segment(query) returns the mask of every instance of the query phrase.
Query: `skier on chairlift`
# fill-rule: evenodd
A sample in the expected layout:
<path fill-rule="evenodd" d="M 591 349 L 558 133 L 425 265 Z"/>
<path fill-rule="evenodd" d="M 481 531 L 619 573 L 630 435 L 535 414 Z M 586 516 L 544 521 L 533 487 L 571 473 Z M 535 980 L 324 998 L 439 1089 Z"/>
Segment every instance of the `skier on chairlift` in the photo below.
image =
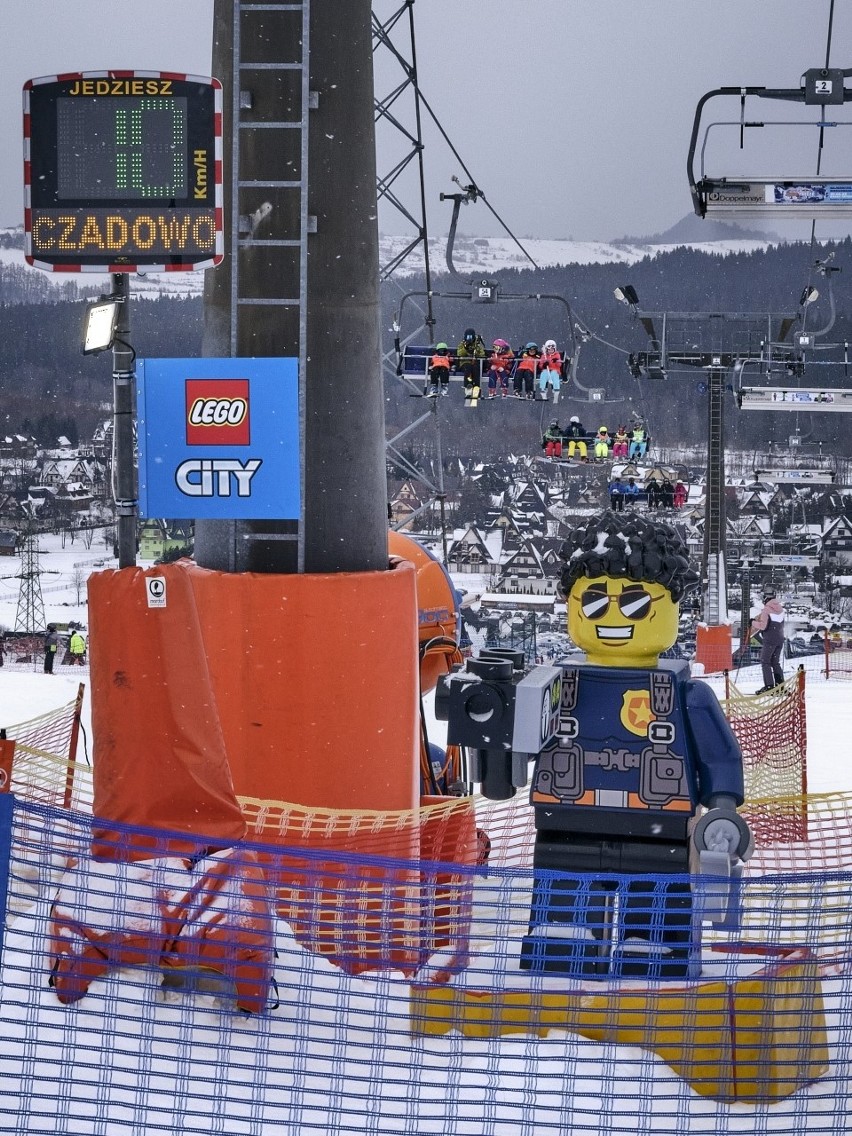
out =
<path fill-rule="evenodd" d="M 601 426 L 594 438 L 594 456 L 597 461 L 605 461 L 609 456 L 609 450 L 610 440 L 607 426 Z"/>
<path fill-rule="evenodd" d="M 562 356 L 557 347 L 556 343 L 553 339 L 549 339 L 544 342 L 541 360 L 539 364 L 540 371 L 539 384 L 542 400 L 549 401 L 548 388 L 553 387 L 553 402 L 558 403 L 561 383 L 563 362 Z"/>
<path fill-rule="evenodd" d="M 540 352 L 537 344 L 533 342 L 528 342 L 520 353 L 513 380 L 514 392 L 515 397 L 529 399 L 534 399 L 534 392 L 536 373 L 540 356 Z"/>
<path fill-rule="evenodd" d="M 562 454 L 563 438 L 563 434 L 561 430 L 557 419 L 553 419 L 545 432 L 542 436 L 542 446 L 547 457 L 553 459 L 561 458 Z"/>
<path fill-rule="evenodd" d="M 587 432 L 577 416 L 575 415 L 570 418 L 569 424 L 562 433 L 567 446 L 567 455 L 569 459 L 574 458 L 576 452 L 580 460 L 584 462 L 587 460 Z"/>
<path fill-rule="evenodd" d="M 465 400 L 466 405 L 476 405 L 480 394 L 482 378 L 482 369 L 487 353 L 483 339 L 474 328 L 466 328 L 463 339 L 458 345 L 455 354 L 457 365 L 462 374 Z"/>
<path fill-rule="evenodd" d="M 430 361 L 429 370 L 430 388 L 428 392 L 428 397 L 447 396 L 449 387 L 449 379 L 451 362 L 449 348 L 445 342 L 439 342 Z"/>
<path fill-rule="evenodd" d="M 488 383 L 488 395 L 489 399 L 497 397 L 497 389 L 499 385 L 501 397 L 506 398 L 508 394 L 508 388 L 514 359 L 514 355 L 509 344 L 506 340 L 498 338 L 493 341 L 492 350 L 489 362 Z"/>
<path fill-rule="evenodd" d="M 624 425 L 619 425 L 613 438 L 612 450 L 613 456 L 616 460 L 623 459 L 627 460 L 628 454 L 629 440 L 627 430 Z"/>

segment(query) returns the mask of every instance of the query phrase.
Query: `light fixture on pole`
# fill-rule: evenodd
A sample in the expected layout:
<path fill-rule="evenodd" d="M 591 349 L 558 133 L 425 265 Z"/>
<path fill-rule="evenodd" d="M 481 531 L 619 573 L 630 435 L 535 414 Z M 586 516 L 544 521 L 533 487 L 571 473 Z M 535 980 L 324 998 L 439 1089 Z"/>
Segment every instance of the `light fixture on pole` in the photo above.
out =
<path fill-rule="evenodd" d="M 87 310 L 85 319 L 82 352 L 87 355 L 110 349 L 114 343 L 119 307 L 118 301 L 112 297 L 100 297 L 97 303 L 90 306 Z"/>
<path fill-rule="evenodd" d="M 804 307 L 812 303 L 818 299 L 819 293 L 815 287 L 811 286 L 806 286 L 803 290 L 799 302 L 801 307 Z"/>
<path fill-rule="evenodd" d="M 639 300 L 635 289 L 629 285 L 614 288 L 614 297 L 621 302 L 633 307 L 638 306 Z"/>

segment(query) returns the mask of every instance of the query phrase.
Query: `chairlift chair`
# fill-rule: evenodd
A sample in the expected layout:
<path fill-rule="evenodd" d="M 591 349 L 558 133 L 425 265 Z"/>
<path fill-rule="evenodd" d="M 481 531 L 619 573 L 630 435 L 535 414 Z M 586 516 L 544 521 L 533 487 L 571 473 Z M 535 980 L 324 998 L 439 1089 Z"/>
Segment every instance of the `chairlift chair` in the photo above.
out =
<path fill-rule="evenodd" d="M 577 323 L 567 300 L 558 294 L 533 293 L 529 294 L 501 293 L 494 281 L 482 280 L 473 282 L 467 292 L 445 291 L 414 291 L 403 295 L 394 318 L 395 348 L 397 359 L 396 374 L 411 385 L 411 396 L 420 396 L 420 387 L 425 395 L 428 378 L 428 363 L 434 351 L 433 346 L 413 343 L 416 331 L 404 336 L 402 330 L 408 305 L 417 298 L 427 296 L 431 299 L 464 300 L 473 303 L 491 303 L 552 301 L 562 305 L 566 316 L 567 332 L 565 339 L 568 366 L 560 399 L 567 401 L 578 401 L 598 404 L 624 401 L 607 397 L 605 389 L 600 387 L 586 388 L 577 380 L 577 368 L 580 350 L 589 335 Z M 460 382 L 463 378 L 458 371 L 451 369 L 450 382 Z M 488 290 L 487 299 L 480 294 Z"/>
<path fill-rule="evenodd" d="M 847 219 L 852 217 L 852 168 L 848 175 L 837 176 L 784 173 L 776 176 L 754 175 L 711 175 L 706 168 L 706 154 L 710 132 L 717 127 L 733 127 L 739 130 L 739 148 L 744 151 L 746 131 L 769 128 L 819 128 L 821 145 L 828 129 L 842 134 L 844 128 L 852 126 L 852 119 L 826 118 L 826 106 L 840 106 L 852 100 L 852 90 L 845 87 L 844 80 L 852 71 L 830 68 L 815 68 L 805 72 L 799 88 L 721 87 L 704 94 L 696 107 L 687 162 L 688 175 L 695 213 L 700 217 L 714 216 L 724 218 L 761 217 L 813 220 Z M 744 114 L 748 97 L 796 103 L 820 109 L 819 117 L 812 120 L 747 120 Z M 696 177 L 695 162 L 704 111 L 710 101 L 717 98 L 740 98 L 740 119 L 709 122 L 704 129 L 700 144 L 700 171 Z"/>

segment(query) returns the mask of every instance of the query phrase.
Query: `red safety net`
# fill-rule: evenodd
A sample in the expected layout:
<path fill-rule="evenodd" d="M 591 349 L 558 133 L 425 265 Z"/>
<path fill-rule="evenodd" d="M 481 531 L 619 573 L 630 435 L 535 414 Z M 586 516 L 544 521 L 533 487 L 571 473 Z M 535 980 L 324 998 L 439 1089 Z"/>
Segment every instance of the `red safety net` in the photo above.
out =
<path fill-rule="evenodd" d="M 764 695 L 745 695 L 731 682 L 727 682 L 727 694 L 723 707 L 743 754 L 746 805 L 741 810 L 750 825 L 758 848 L 807 839 L 807 812 L 800 803 L 807 792 L 805 674 L 801 668 L 794 676 L 781 686 Z"/>

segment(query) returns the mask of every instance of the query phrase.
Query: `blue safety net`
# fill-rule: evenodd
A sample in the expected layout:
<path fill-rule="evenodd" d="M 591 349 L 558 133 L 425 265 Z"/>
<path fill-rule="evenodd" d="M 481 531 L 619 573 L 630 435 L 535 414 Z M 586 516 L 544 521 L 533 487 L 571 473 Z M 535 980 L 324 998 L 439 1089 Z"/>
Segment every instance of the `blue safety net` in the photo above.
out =
<path fill-rule="evenodd" d="M 134 830 L 54 807 L 13 800 L 2 965 L 0 1128 L 17 1133 L 110 1136 L 197 1132 L 255 1136 L 284 1132 L 564 1136 L 568 1133 L 846 1133 L 852 1081 L 852 873 L 837 869 L 751 873 L 739 884 L 686 875 L 568 876 L 486 863 L 472 866 L 249 842 L 224 848 L 200 837 Z"/>

